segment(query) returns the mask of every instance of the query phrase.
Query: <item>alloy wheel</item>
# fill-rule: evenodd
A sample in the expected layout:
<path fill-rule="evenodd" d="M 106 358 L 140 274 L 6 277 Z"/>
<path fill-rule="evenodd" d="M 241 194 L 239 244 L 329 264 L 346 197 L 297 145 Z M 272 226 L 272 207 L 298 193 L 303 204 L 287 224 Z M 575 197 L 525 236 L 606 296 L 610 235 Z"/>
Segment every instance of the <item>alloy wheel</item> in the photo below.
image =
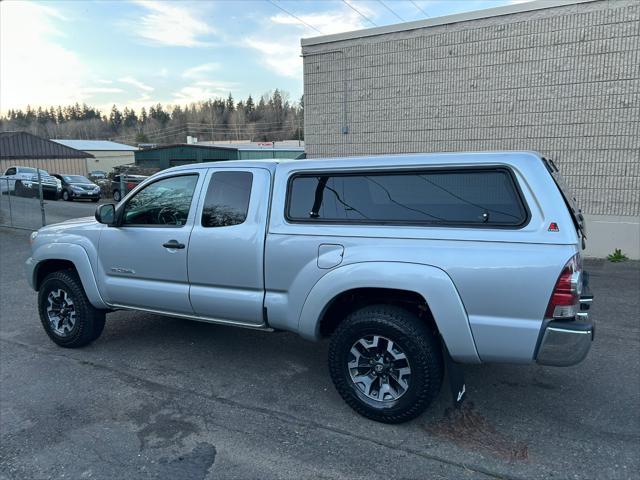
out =
<path fill-rule="evenodd" d="M 76 324 L 76 312 L 73 300 L 69 294 L 63 289 L 59 288 L 50 292 L 47 298 L 47 315 L 52 331 L 62 337 L 68 337 Z"/>
<path fill-rule="evenodd" d="M 351 347 L 347 367 L 352 381 L 358 390 L 367 397 L 373 400 L 382 402 L 384 401 L 397 400 L 405 394 L 410 385 L 411 369 L 407 356 L 397 343 L 386 337 L 378 335 L 367 335 L 357 340 Z"/>

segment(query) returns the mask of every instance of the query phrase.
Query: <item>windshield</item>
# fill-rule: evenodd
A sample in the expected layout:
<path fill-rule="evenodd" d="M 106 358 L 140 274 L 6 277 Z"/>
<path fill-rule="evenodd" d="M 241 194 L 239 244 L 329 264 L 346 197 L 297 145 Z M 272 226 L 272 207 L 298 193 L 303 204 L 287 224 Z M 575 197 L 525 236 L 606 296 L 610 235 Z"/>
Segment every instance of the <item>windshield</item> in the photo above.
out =
<path fill-rule="evenodd" d="M 69 175 L 63 177 L 66 182 L 71 183 L 93 183 L 85 177 L 80 175 Z"/>
<path fill-rule="evenodd" d="M 24 173 L 28 173 L 37 174 L 37 170 L 35 168 L 27 167 L 21 167 L 20 170 L 20 172 Z M 41 175 L 47 175 L 48 177 L 49 173 L 46 170 L 40 169 L 39 168 L 40 174 Z"/>

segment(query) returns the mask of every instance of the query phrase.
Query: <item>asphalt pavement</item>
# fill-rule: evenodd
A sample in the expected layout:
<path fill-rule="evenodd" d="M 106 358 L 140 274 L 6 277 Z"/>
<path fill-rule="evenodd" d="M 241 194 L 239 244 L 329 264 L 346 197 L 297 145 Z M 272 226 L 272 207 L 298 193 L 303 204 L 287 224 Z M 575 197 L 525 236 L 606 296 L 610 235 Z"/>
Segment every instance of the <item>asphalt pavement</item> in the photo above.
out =
<path fill-rule="evenodd" d="M 638 479 L 640 462 L 640 262 L 586 261 L 595 298 L 591 316 L 597 321 L 596 338 L 588 358 L 578 366 L 563 368 L 505 365 L 465 366 L 468 399 L 462 411 L 453 411 L 446 385 L 430 409 L 415 421 L 400 425 L 378 424 L 357 415 L 344 403 L 333 388 L 326 365 L 327 343 L 310 343 L 290 333 L 264 333 L 133 312 L 109 313 L 104 335 L 90 346 L 76 350 L 61 349 L 48 340 L 37 317 L 36 294 L 27 287 L 22 266 L 29 253 L 28 232 L 0 227 L 0 479 L 82 478 L 255 479 L 285 478 L 526 479 Z M 57 203 L 55 207 L 76 209 L 80 216 L 92 214 L 96 204 Z"/>

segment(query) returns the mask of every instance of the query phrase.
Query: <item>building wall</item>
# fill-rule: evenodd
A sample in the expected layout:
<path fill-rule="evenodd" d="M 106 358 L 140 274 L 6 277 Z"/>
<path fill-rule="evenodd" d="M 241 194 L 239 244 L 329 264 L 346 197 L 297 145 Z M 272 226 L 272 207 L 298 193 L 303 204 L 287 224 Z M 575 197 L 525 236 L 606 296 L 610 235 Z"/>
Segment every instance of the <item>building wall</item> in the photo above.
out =
<path fill-rule="evenodd" d="M 180 145 L 170 147 L 145 150 L 140 150 L 135 152 L 135 163 L 140 166 L 144 167 L 165 169 L 172 166 L 209 161 L 214 161 L 233 160 L 237 159 L 237 154 L 236 150 L 226 149 L 217 149 L 204 147 Z"/>
<path fill-rule="evenodd" d="M 238 153 L 239 159 L 244 160 L 276 159 L 297 159 L 304 158 L 304 152 L 297 151 L 275 150 L 263 149 L 265 150 L 240 150 Z"/>
<path fill-rule="evenodd" d="M 51 174 L 56 173 L 87 175 L 87 162 L 91 159 L 76 158 L 72 159 L 4 159 L 0 160 L 0 172 L 3 174 L 9 167 L 16 166 L 30 167 L 43 169 Z"/>
<path fill-rule="evenodd" d="M 263 159 L 280 158 L 287 158 L 292 159 L 299 158 L 305 152 L 267 149 L 261 150 L 241 150 L 195 146 L 176 145 L 171 147 L 145 150 L 140 150 L 135 152 L 135 161 L 138 166 L 166 169 L 164 168 L 192 163 L 215 161 Z"/>
<path fill-rule="evenodd" d="M 308 157 L 341 156 L 420 152 L 494 150 L 536 150 L 556 162 L 592 221 L 590 254 L 601 257 L 623 242 L 632 256 L 640 259 L 640 121 L 640 4 L 635 0 L 600 0 L 395 32 L 316 44 L 303 40 L 306 150 Z M 611 237 L 612 228 L 626 238 Z"/>
<path fill-rule="evenodd" d="M 109 173 L 117 166 L 129 164 L 133 164 L 135 161 L 134 151 L 86 151 L 94 156 L 96 158 L 87 158 L 86 165 L 88 171 L 100 170 Z"/>

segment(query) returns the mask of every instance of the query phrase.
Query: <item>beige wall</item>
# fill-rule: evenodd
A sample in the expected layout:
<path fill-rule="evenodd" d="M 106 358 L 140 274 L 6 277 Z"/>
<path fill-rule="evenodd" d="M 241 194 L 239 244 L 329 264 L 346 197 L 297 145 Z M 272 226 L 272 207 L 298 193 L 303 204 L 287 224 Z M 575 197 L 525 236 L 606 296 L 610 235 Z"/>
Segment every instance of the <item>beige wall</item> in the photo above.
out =
<path fill-rule="evenodd" d="M 109 173 L 117 166 L 134 163 L 135 159 L 133 151 L 86 151 L 94 156 L 96 158 L 87 158 L 86 165 L 88 171 L 100 170 Z"/>
<path fill-rule="evenodd" d="M 629 216 L 585 215 L 587 227 L 587 234 L 586 249 L 583 254 L 587 257 L 603 258 L 612 253 L 615 249 L 619 249 L 631 259 L 640 260 L 640 217 L 636 216 Z"/>
<path fill-rule="evenodd" d="M 640 47 L 640 1 L 634 0 L 567 2 L 557 1 L 558 7 L 438 23 L 438 19 L 427 20 L 428 26 L 345 38 L 339 36 L 303 40 L 306 153 L 309 158 L 425 152 L 501 150 L 534 150 L 554 160 L 576 195 L 584 212 L 594 218 L 589 244 L 591 254 L 601 256 L 623 246 L 637 259 L 640 254 L 640 235 L 636 224 L 640 211 L 640 71 L 638 67 Z"/>
<path fill-rule="evenodd" d="M 0 172 L 3 174 L 9 167 L 16 166 L 33 167 L 43 169 L 51 174 L 58 173 L 85 175 L 88 173 L 87 168 L 87 163 L 88 159 L 78 158 L 74 159 L 0 159 Z"/>

